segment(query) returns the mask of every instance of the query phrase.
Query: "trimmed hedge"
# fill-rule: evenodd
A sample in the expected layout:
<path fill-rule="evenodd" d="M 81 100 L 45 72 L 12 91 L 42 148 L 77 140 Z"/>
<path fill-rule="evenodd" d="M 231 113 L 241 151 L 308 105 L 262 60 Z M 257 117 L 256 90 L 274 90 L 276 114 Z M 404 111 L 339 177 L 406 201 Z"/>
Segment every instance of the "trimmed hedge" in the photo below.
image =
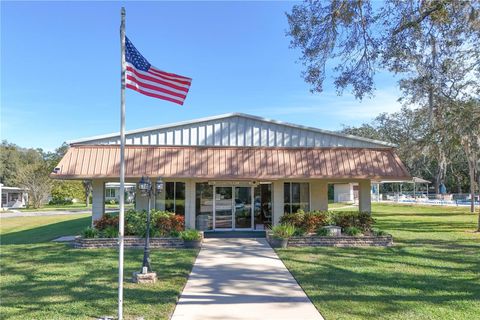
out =
<path fill-rule="evenodd" d="M 156 210 L 151 210 L 150 214 L 151 218 L 150 231 L 150 237 L 178 237 L 181 231 L 183 231 L 185 226 L 184 217 L 169 212 Z M 138 212 L 132 209 L 127 211 L 125 215 L 125 236 L 137 236 L 144 237 L 146 234 L 146 228 L 147 212 L 144 210 Z M 87 232 L 84 234 L 88 237 L 96 237 L 100 235 L 111 237 L 118 233 L 119 218 L 108 213 L 106 213 L 99 219 L 94 222 L 94 226 L 98 233 Z"/>
<path fill-rule="evenodd" d="M 375 222 L 370 213 L 366 212 L 346 211 L 316 211 L 306 212 L 300 210 L 295 213 L 287 213 L 281 217 L 280 222 L 282 224 L 288 224 L 292 225 L 306 233 L 311 233 L 315 232 L 324 226 L 331 225 L 335 225 L 341 227 L 343 232 L 348 228 L 354 227 L 359 229 L 363 232 L 369 232 L 372 230 L 372 226 Z"/>

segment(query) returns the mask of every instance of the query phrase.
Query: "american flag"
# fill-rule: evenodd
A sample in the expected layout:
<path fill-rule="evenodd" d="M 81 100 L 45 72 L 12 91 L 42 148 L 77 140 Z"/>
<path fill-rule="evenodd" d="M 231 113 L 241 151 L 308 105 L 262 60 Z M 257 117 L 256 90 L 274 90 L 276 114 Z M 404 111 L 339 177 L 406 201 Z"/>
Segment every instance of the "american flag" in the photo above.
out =
<path fill-rule="evenodd" d="M 163 71 L 154 67 L 144 58 L 127 37 L 125 37 L 126 47 L 125 53 L 126 63 L 126 87 L 139 92 L 145 95 L 173 102 L 178 104 L 183 105 L 185 99 L 190 87 L 192 79 L 190 78 Z"/>

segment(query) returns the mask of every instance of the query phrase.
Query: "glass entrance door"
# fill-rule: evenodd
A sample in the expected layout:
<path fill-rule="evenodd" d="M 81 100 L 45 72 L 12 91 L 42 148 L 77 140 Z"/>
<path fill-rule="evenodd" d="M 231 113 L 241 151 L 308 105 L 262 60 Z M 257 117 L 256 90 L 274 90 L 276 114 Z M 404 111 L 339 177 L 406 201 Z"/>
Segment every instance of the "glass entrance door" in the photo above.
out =
<path fill-rule="evenodd" d="M 232 229 L 233 227 L 232 211 L 233 207 L 232 194 L 232 187 L 215 187 L 215 220 L 214 229 Z"/>
<path fill-rule="evenodd" d="M 214 200 L 215 208 L 214 223 L 214 229 L 219 230 L 253 229 L 253 192 L 251 186 L 216 186 Z"/>
<path fill-rule="evenodd" d="M 235 201 L 234 206 L 235 206 L 234 210 L 235 214 L 235 229 L 247 229 L 252 228 L 252 187 L 234 187 Z"/>

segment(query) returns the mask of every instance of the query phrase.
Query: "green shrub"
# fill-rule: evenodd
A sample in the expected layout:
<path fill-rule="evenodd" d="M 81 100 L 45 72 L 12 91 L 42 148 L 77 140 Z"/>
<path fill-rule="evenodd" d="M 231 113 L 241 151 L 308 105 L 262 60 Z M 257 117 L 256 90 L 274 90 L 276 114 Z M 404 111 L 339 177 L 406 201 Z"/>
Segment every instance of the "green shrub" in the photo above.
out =
<path fill-rule="evenodd" d="M 388 233 L 382 230 L 378 229 L 372 229 L 372 232 L 374 236 L 387 236 L 388 234 Z"/>
<path fill-rule="evenodd" d="M 358 220 L 356 224 L 356 227 L 360 228 L 363 232 L 366 232 L 371 231 L 372 227 L 372 226 L 375 222 L 376 221 L 372 218 L 371 213 L 365 212 L 359 212 L 358 215 Z"/>
<path fill-rule="evenodd" d="M 328 217 L 329 217 L 327 212 L 319 211 L 304 212 L 303 210 L 299 210 L 295 213 L 287 213 L 283 215 L 280 219 L 280 224 L 286 224 L 291 225 L 297 228 L 303 229 L 305 233 L 309 233 L 314 232 L 319 228 L 327 224 L 328 222 Z"/>
<path fill-rule="evenodd" d="M 354 227 L 359 228 L 362 232 L 367 232 L 371 230 L 372 226 L 375 222 L 370 213 L 366 212 L 361 212 L 361 213 L 354 211 L 331 211 L 329 213 L 331 222 L 335 225 L 340 227 L 344 230 L 350 227 Z"/>
<path fill-rule="evenodd" d="M 181 231 L 172 230 L 169 235 L 171 237 L 175 238 L 179 238 L 181 235 Z"/>
<path fill-rule="evenodd" d="M 329 234 L 328 230 L 324 228 L 321 228 L 317 230 L 316 234 L 319 236 L 328 236 Z"/>
<path fill-rule="evenodd" d="M 306 230 L 302 228 L 295 228 L 295 230 L 293 236 L 304 236 L 306 234 Z"/>
<path fill-rule="evenodd" d="M 126 212 L 125 217 L 125 235 L 134 235 L 144 237 L 146 233 L 146 210 L 136 212 L 134 209 L 131 209 Z"/>
<path fill-rule="evenodd" d="M 82 236 L 85 238 L 95 238 L 99 236 L 99 234 L 98 230 L 91 227 L 86 227 L 82 232 Z"/>
<path fill-rule="evenodd" d="M 341 227 L 343 231 L 347 228 L 356 226 L 355 225 L 356 217 L 358 216 L 358 212 L 352 211 L 334 211 L 336 212 L 332 212 L 332 219 L 335 225 Z"/>
<path fill-rule="evenodd" d="M 185 241 L 192 241 L 201 240 L 201 233 L 198 231 L 194 229 L 187 229 L 187 230 L 180 232 L 180 237 Z"/>
<path fill-rule="evenodd" d="M 326 212 L 316 211 L 311 211 L 313 212 L 308 212 L 303 214 L 303 220 L 300 225 L 299 227 L 305 230 L 306 233 L 309 233 L 314 232 L 321 227 L 327 224 L 328 216 Z"/>
<path fill-rule="evenodd" d="M 102 231 L 108 227 L 113 227 L 118 228 L 119 221 L 119 217 L 117 216 L 113 216 L 109 213 L 105 213 L 100 219 L 94 221 L 94 226 L 97 230 Z"/>
<path fill-rule="evenodd" d="M 285 213 L 280 219 L 280 223 L 283 224 L 287 224 L 292 225 L 296 227 L 301 227 L 304 218 L 304 214 L 303 210 L 300 210 L 295 213 Z"/>
<path fill-rule="evenodd" d="M 72 199 L 63 197 L 61 196 L 53 196 L 51 200 L 47 203 L 50 205 L 68 205 L 73 204 L 73 203 Z"/>
<path fill-rule="evenodd" d="M 173 232 L 180 232 L 184 230 L 184 217 L 173 213 L 168 212 L 164 211 L 155 211 L 154 216 L 152 220 L 155 224 L 156 231 L 158 231 L 161 236 L 169 236 Z"/>
<path fill-rule="evenodd" d="M 296 227 L 290 224 L 282 224 L 280 225 L 275 226 L 272 228 L 273 236 L 274 237 L 280 239 L 288 239 L 294 235 Z"/>
<path fill-rule="evenodd" d="M 101 235 L 106 238 L 116 238 L 118 235 L 118 231 L 116 227 L 112 226 L 107 226 L 101 233 Z"/>
<path fill-rule="evenodd" d="M 170 234 L 177 234 L 184 230 L 184 217 L 169 212 L 157 210 L 151 210 L 150 215 L 150 236 L 161 237 L 167 237 L 172 235 Z M 125 233 L 128 235 L 134 235 L 144 237 L 146 234 L 146 230 L 147 212 L 144 210 L 138 212 L 132 209 L 128 211 L 125 216 Z"/>
<path fill-rule="evenodd" d="M 359 228 L 355 227 L 351 226 L 353 227 L 349 227 L 345 228 L 344 233 L 350 236 L 357 236 L 361 234 L 361 230 Z"/>

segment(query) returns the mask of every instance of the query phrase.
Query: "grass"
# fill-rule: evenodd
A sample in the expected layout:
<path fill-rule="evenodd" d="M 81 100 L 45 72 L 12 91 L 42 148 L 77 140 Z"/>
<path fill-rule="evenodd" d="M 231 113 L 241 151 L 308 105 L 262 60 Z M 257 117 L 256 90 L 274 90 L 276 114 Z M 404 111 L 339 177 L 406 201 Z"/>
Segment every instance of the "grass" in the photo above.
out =
<path fill-rule="evenodd" d="M 0 229 L 1 242 L 0 251 L 0 278 L 1 290 L 0 319 L 87 319 L 116 315 L 117 292 L 118 254 L 116 249 L 97 249 L 89 250 L 73 249 L 65 244 L 47 242 L 59 236 L 76 234 L 91 223 L 89 215 L 78 215 L 37 217 L 1 218 Z M 168 319 L 174 309 L 177 298 L 183 288 L 196 256 L 197 250 L 151 250 L 152 268 L 157 272 L 159 280 L 156 284 L 146 285 L 138 285 L 130 282 L 132 272 L 139 270 L 142 262 L 143 250 L 127 249 L 125 253 L 125 270 L 124 307 L 125 319 L 134 319 L 141 316 L 147 319 Z"/>
<path fill-rule="evenodd" d="M 339 209 L 344 210 L 358 210 L 358 206 L 355 206 L 354 203 L 344 203 L 346 202 L 340 203 L 335 203 L 333 202 L 328 204 L 328 210 L 335 210 Z"/>
<path fill-rule="evenodd" d="M 13 244 L 26 244 L 44 242 L 50 241 L 58 237 L 68 235 L 78 235 L 87 226 L 91 224 L 91 214 L 76 214 L 74 215 L 45 216 L 29 217 L 1 218 L 0 229 L 0 242 L 2 245 Z"/>
<path fill-rule="evenodd" d="M 54 211 L 87 211 L 91 210 L 91 204 L 87 207 L 85 203 L 81 202 L 65 205 L 52 205 L 46 204 L 41 207 L 36 209 L 34 208 L 22 208 L 14 209 L 23 212 L 31 212 Z M 117 204 L 105 204 L 105 208 L 110 209 L 115 209 L 120 206 Z M 135 207 L 133 203 L 129 204 L 125 204 L 125 208 L 128 209 Z"/>
<path fill-rule="evenodd" d="M 478 319 L 480 314 L 480 234 L 472 232 L 476 229 L 477 215 L 468 213 L 466 208 L 427 207 L 373 204 L 373 214 L 379 228 L 394 235 L 394 248 L 291 248 L 277 250 L 278 254 L 325 318 L 330 319 Z"/>

